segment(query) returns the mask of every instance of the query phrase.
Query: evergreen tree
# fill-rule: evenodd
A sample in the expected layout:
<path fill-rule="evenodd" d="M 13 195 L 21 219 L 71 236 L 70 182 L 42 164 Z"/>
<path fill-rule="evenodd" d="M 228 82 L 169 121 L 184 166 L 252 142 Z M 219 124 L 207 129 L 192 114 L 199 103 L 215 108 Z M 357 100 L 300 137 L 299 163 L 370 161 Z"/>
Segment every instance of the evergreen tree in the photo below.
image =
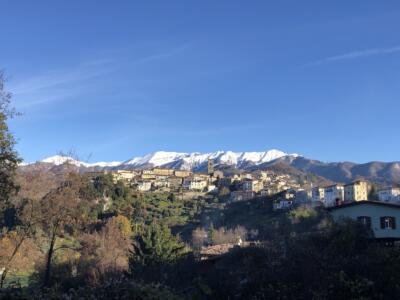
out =
<path fill-rule="evenodd" d="M 12 210 L 9 203 L 10 197 L 14 195 L 19 190 L 15 183 L 14 178 L 18 164 L 21 160 L 14 148 L 15 144 L 15 140 L 13 136 L 10 132 L 7 123 L 8 119 L 13 117 L 17 114 L 14 109 L 10 107 L 11 93 L 7 92 L 4 87 L 4 74 L 0 71 L 0 224 L 10 223 L 12 218 L 7 218 Z M 8 226 L 12 224 L 4 224 Z M 6 218 L 9 221 L 5 222 Z"/>
<path fill-rule="evenodd" d="M 167 226 L 153 223 L 146 227 L 143 234 L 137 236 L 134 242 L 133 247 L 134 249 L 132 254 L 131 265 L 138 264 L 144 266 L 151 266 L 165 264 L 170 264 L 176 262 L 177 259 L 187 253 L 186 246 L 175 237 Z"/>

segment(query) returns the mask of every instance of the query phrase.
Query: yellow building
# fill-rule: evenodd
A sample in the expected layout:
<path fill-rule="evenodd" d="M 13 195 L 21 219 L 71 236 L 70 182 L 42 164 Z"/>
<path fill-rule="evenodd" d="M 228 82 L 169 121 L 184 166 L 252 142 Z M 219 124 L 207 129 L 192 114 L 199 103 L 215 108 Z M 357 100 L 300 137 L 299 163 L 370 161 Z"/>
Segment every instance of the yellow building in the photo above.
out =
<path fill-rule="evenodd" d="M 345 185 L 344 188 L 344 201 L 347 202 L 368 200 L 369 183 L 366 181 L 362 180 L 358 180 L 350 184 Z"/>
<path fill-rule="evenodd" d="M 174 175 L 174 170 L 172 169 L 156 168 L 154 168 L 153 171 L 154 174 L 157 175 L 170 176 Z"/>
<path fill-rule="evenodd" d="M 143 180 L 154 180 L 156 179 L 156 175 L 155 177 L 154 173 L 149 174 L 147 173 L 142 173 L 141 178 Z"/>

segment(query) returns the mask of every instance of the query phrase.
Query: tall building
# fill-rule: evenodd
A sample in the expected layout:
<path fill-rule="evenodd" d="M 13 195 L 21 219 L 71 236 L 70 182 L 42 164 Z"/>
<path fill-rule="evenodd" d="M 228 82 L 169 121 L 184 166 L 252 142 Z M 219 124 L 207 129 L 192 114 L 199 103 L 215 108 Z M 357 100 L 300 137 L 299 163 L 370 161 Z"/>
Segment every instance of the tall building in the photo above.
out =
<path fill-rule="evenodd" d="M 324 206 L 329 207 L 333 206 L 338 205 L 344 200 L 344 186 L 339 184 L 334 184 L 336 185 L 329 186 L 324 189 Z"/>
<path fill-rule="evenodd" d="M 369 185 L 367 181 L 361 180 L 359 180 L 352 183 L 348 184 L 344 186 L 344 201 L 346 202 L 359 201 L 368 200 L 368 195 Z"/>
<path fill-rule="evenodd" d="M 208 159 L 208 174 L 210 175 L 214 173 L 214 164 L 212 159 Z"/>

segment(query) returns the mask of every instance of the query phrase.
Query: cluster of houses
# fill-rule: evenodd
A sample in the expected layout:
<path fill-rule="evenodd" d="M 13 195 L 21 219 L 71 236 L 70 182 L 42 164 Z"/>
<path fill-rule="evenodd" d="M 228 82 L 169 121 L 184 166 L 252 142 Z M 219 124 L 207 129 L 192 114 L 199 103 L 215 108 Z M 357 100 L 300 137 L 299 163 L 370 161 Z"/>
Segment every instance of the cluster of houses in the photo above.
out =
<path fill-rule="evenodd" d="M 368 200 L 368 195 L 370 191 L 370 184 L 366 181 L 362 180 L 358 180 L 351 183 L 345 185 L 341 184 L 337 184 L 324 187 L 316 187 L 312 189 L 312 202 L 321 204 L 326 207 L 330 207 L 339 205 L 345 202 L 350 202 L 357 201 Z"/>
<path fill-rule="evenodd" d="M 400 188 L 394 187 L 389 187 L 378 190 L 377 194 L 379 201 L 370 200 L 371 185 L 366 180 L 358 180 L 348 184 L 336 184 L 324 187 L 315 187 L 311 189 L 303 189 L 299 182 L 291 176 L 286 174 L 278 174 L 271 171 L 263 171 L 226 176 L 220 171 L 215 171 L 209 162 L 208 173 L 194 173 L 190 171 L 159 168 L 136 171 L 119 170 L 111 173 L 115 181 L 121 180 L 127 182 L 141 192 L 152 191 L 180 191 L 215 192 L 225 187 L 229 192 L 229 201 L 244 201 L 252 199 L 258 196 L 274 196 L 273 209 L 289 209 L 296 204 L 302 204 L 326 207 L 331 213 L 334 219 L 351 218 L 371 228 L 377 238 L 391 242 L 400 240 L 400 228 L 395 224 L 400 218 Z"/>
<path fill-rule="evenodd" d="M 142 192 L 153 191 L 160 191 L 177 192 L 183 190 L 202 192 L 209 192 L 216 189 L 216 182 L 223 177 L 223 172 L 215 171 L 206 174 L 204 173 L 193 173 L 192 171 L 161 168 L 154 168 L 150 170 L 118 170 L 111 173 L 115 181 L 123 181 L 129 184 L 133 187 Z"/>
<path fill-rule="evenodd" d="M 325 187 L 315 187 L 310 192 L 303 190 L 287 190 L 277 194 L 274 203 L 274 209 L 289 209 L 295 204 L 304 204 L 314 206 L 321 206 L 326 207 L 331 214 L 334 220 L 338 221 L 342 219 L 352 219 L 359 222 L 372 230 L 375 239 L 379 240 L 391 245 L 400 241 L 400 226 L 396 226 L 400 219 L 400 188 L 394 187 L 389 187 L 378 190 L 377 193 L 378 199 L 372 200 L 368 198 L 371 190 L 371 186 L 367 181 L 361 180 L 356 181 L 345 185 L 339 184 L 332 185 Z"/>
<path fill-rule="evenodd" d="M 371 185 L 366 181 L 362 180 L 358 180 L 346 185 L 338 184 L 325 187 L 317 187 L 312 189 L 312 201 L 315 203 L 320 203 L 326 207 L 331 207 L 340 205 L 344 203 L 363 201 L 369 200 L 369 194 L 371 190 Z M 400 188 L 392 187 L 387 187 L 377 191 L 377 195 L 380 202 L 400 203 Z"/>
<path fill-rule="evenodd" d="M 229 179 L 229 184 L 233 190 L 230 194 L 230 201 L 244 201 L 249 200 L 258 196 L 271 196 L 284 191 L 301 189 L 301 187 L 297 180 L 286 174 L 280 174 L 270 171 L 262 171 L 255 174 L 247 174 L 235 175 Z"/>
<path fill-rule="evenodd" d="M 148 170 L 118 170 L 110 172 L 115 182 L 122 181 L 142 192 L 155 191 L 178 192 L 188 191 L 199 192 L 218 192 L 223 189 L 228 192 L 230 201 L 244 201 L 252 199 L 258 196 L 271 196 L 284 191 L 291 190 L 300 191 L 301 187 L 297 180 L 291 176 L 286 174 L 278 174 L 272 171 L 260 171 L 252 173 L 235 174 L 231 176 L 224 176 L 223 172 L 215 170 L 211 161 L 209 161 L 207 173 L 196 173 L 186 170 L 179 170 L 163 168 L 155 168 Z"/>

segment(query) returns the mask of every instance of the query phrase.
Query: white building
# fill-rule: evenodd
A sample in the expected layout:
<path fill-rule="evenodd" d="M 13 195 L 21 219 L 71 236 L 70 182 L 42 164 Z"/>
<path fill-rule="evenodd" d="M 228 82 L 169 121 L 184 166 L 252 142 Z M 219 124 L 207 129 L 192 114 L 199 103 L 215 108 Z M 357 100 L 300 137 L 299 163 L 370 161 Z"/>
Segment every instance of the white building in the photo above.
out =
<path fill-rule="evenodd" d="M 324 206 L 329 207 L 335 206 L 339 204 L 344 201 L 344 186 L 339 184 L 329 186 L 324 189 Z"/>
<path fill-rule="evenodd" d="M 212 185 L 208 185 L 207 188 L 207 192 L 216 192 L 218 190 L 217 187 L 217 186 L 210 184 Z"/>
<path fill-rule="evenodd" d="M 152 186 L 152 182 L 150 181 L 138 181 L 136 185 L 138 190 L 143 192 L 148 191 L 150 191 Z"/>
<path fill-rule="evenodd" d="M 207 187 L 208 183 L 209 182 L 205 179 L 199 178 L 192 178 L 188 177 L 190 178 L 185 178 L 183 182 L 183 188 L 190 190 L 198 191 L 202 191 Z"/>
<path fill-rule="evenodd" d="M 312 189 L 312 201 L 315 202 L 322 202 L 323 204 L 325 197 L 325 189 L 321 187 L 316 187 Z"/>
<path fill-rule="evenodd" d="M 389 202 L 400 202 L 400 188 L 391 187 L 387 187 L 378 191 L 378 196 L 380 201 Z"/>

